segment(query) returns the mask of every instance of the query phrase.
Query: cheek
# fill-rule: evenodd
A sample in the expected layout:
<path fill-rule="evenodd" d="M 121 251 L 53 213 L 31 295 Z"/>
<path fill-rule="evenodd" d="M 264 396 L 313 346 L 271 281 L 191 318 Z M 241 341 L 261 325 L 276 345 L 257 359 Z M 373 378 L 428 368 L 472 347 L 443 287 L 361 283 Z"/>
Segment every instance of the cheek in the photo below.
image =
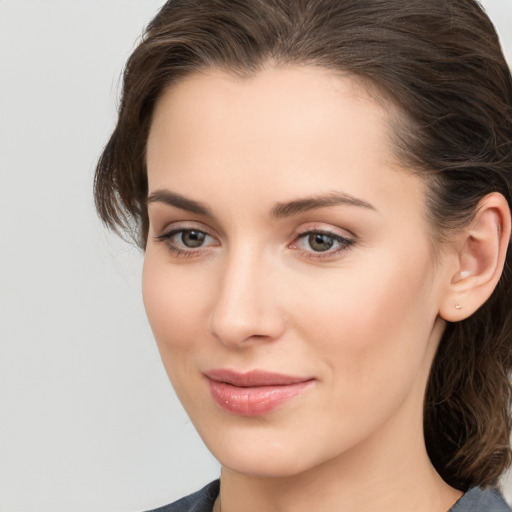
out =
<path fill-rule="evenodd" d="M 143 298 L 148 319 L 152 329 L 165 370 L 174 389 L 185 408 L 189 405 L 198 402 L 195 398 L 202 383 L 198 380 L 197 369 L 194 364 L 206 331 L 206 305 L 208 294 L 208 286 L 198 273 L 191 274 L 188 270 L 167 263 L 164 255 L 160 252 L 147 251 L 144 259 L 143 276 Z"/>
<path fill-rule="evenodd" d="M 372 260 L 379 265 L 367 265 L 361 262 L 362 269 L 352 269 L 327 278 L 316 286 L 314 292 L 307 295 L 307 300 L 297 307 L 307 313 L 312 322 L 302 325 L 309 330 L 309 337 L 314 337 L 329 363 L 334 380 L 359 389 L 373 387 L 374 391 L 386 381 L 400 382 L 398 375 L 410 381 L 424 362 L 436 314 L 436 294 L 432 288 L 433 274 L 428 253 L 404 254 L 398 262 L 394 250 L 392 259 L 386 260 L 385 253 Z"/>
<path fill-rule="evenodd" d="M 207 288 L 203 287 L 200 279 L 191 279 L 188 272 L 177 267 L 166 264 L 161 255 L 147 252 L 144 260 L 143 275 L 143 296 L 146 313 L 164 362 L 167 368 L 167 353 L 190 350 L 197 341 L 197 327 L 204 324 L 200 321 L 203 314 Z"/>

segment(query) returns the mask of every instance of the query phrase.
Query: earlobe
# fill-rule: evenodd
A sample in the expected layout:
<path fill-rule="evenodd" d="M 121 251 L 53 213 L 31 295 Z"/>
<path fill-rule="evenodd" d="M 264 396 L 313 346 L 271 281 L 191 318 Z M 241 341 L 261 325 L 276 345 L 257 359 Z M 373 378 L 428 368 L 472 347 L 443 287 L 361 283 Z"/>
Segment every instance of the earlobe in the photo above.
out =
<path fill-rule="evenodd" d="M 492 294 L 502 274 L 507 250 L 510 241 L 511 223 L 511 213 L 506 199 L 500 193 L 491 193 L 483 198 L 479 203 L 476 214 L 469 225 L 462 230 L 457 245 L 457 261 L 456 270 L 452 275 L 440 307 L 440 316 L 447 321 L 454 322 L 463 320 L 475 312 Z"/>

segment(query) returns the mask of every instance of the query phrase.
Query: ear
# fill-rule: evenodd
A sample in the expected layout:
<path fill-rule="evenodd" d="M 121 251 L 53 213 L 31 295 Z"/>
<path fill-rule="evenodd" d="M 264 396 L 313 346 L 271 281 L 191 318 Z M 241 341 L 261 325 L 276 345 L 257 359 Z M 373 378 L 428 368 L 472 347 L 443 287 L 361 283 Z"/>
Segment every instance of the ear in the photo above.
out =
<path fill-rule="evenodd" d="M 469 225 L 463 229 L 457 239 L 456 246 L 455 263 L 448 277 L 447 289 L 441 301 L 439 314 L 444 319 L 451 322 L 463 320 L 475 312 L 492 294 L 502 274 L 507 250 L 510 242 L 511 230 L 511 213 L 507 202 L 503 195 L 496 193 L 491 193 L 481 199 L 478 205 L 476 214 Z"/>

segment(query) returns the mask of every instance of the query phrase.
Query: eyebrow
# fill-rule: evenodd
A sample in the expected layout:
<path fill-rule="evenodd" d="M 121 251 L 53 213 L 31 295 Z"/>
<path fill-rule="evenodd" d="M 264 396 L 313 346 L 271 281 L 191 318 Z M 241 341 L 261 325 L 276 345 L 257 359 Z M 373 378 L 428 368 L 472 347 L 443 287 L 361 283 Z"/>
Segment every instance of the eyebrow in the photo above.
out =
<path fill-rule="evenodd" d="M 271 216 L 275 218 L 283 218 L 293 216 L 308 211 L 321 208 L 342 205 L 354 206 L 376 211 L 376 209 L 368 202 L 345 193 L 332 192 L 326 195 L 310 197 L 284 202 L 275 203 L 271 211 Z M 158 202 L 200 215 L 209 217 L 213 217 L 211 210 L 204 204 L 168 190 L 156 190 L 149 195 L 145 203 L 148 204 Z"/>
<path fill-rule="evenodd" d="M 304 198 L 282 203 L 276 203 L 272 209 L 271 215 L 276 218 L 282 218 L 299 214 L 310 210 L 333 206 L 346 205 L 360 207 L 376 211 L 376 209 L 368 202 L 357 198 L 349 194 L 336 192 L 332 192 L 326 195 Z"/>
<path fill-rule="evenodd" d="M 185 197 L 179 194 L 171 192 L 167 190 L 157 190 L 149 195 L 146 201 L 147 204 L 158 202 L 184 210 L 193 213 L 209 217 L 213 216 L 209 208 L 202 203 Z"/>

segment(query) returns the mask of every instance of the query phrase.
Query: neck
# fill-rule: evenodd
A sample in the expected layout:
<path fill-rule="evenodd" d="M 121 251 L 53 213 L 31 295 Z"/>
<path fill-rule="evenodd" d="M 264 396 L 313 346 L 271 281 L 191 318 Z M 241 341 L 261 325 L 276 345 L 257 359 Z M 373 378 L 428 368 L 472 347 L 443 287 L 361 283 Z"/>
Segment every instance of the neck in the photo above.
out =
<path fill-rule="evenodd" d="M 220 500 L 222 504 L 222 512 L 301 512 L 305 511 L 328 512 L 343 510 L 354 512 L 395 512 L 399 510 L 414 510 L 418 512 L 446 512 L 462 494 L 444 483 L 429 463 L 417 460 L 406 469 L 405 463 L 401 468 L 389 466 L 382 468 L 366 467 L 363 473 L 360 468 L 349 470 L 337 461 L 331 461 L 320 468 L 297 475 L 277 478 L 265 477 L 250 477 L 222 468 Z"/>
<path fill-rule="evenodd" d="M 226 468 L 222 470 L 220 500 L 223 512 L 303 512 L 314 510 L 318 512 L 329 512 L 343 510 L 354 512 L 395 512 L 399 510 L 413 510 L 417 512 L 446 512 L 462 494 L 447 485 L 432 467 L 425 448 L 422 423 L 418 421 L 415 429 L 407 428 L 408 436 L 403 436 L 404 430 L 399 428 L 396 417 L 389 425 L 362 445 L 356 447 L 303 473 L 285 476 L 259 475 L 244 475 Z"/>

